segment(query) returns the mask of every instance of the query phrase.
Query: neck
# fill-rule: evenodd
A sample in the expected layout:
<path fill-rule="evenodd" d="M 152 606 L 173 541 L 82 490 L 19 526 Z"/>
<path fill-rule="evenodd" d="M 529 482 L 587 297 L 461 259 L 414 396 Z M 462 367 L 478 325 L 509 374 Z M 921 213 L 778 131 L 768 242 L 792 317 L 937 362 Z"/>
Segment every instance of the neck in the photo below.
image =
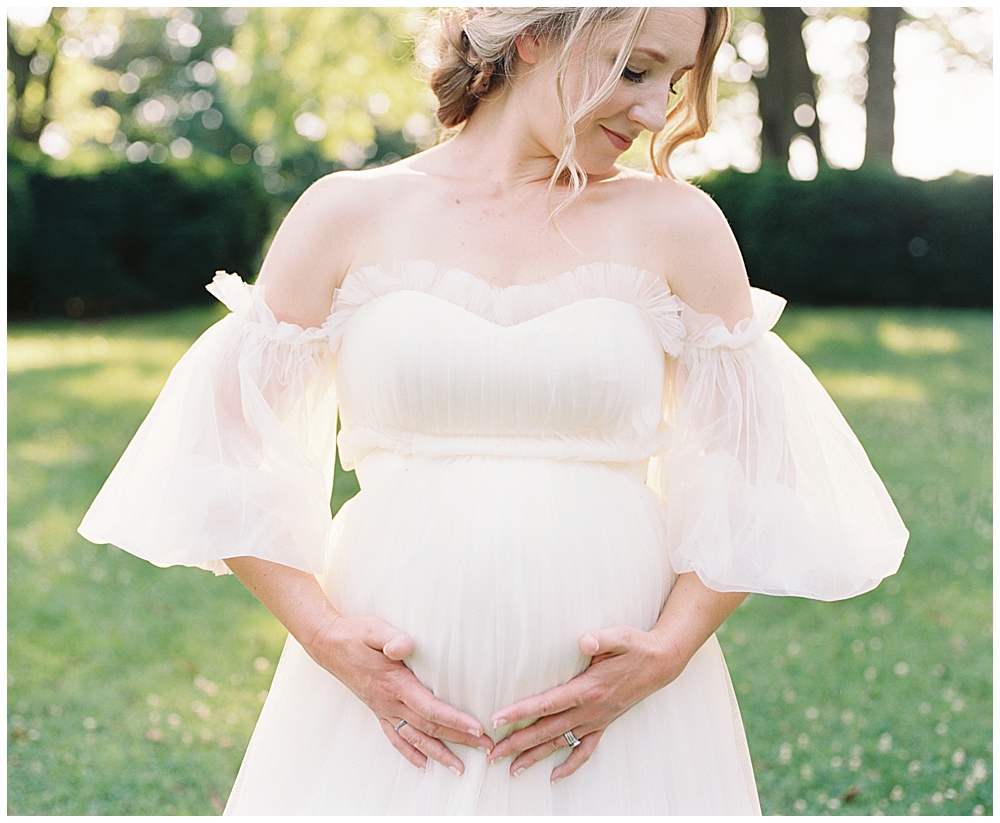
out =
<path fill-rule="evenodd" d="M 458 168 L 462 169 L 462 176 L 480 180 L 503 192 L 527 185 L 542 183 L 547 185 L 556 166 L 556 159 L 550 150 L 539 142 L 532 128 L 530 115 L 515 89 L 508 88 L 481 102 L 461 130 L 449 143 Z"/>

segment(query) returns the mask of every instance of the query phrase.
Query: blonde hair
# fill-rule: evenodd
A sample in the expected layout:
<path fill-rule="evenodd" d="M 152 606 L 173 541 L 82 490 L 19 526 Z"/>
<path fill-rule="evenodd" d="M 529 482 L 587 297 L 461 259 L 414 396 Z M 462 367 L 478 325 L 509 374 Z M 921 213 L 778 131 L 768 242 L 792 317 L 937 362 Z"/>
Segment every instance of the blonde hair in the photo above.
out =
<path fill-rule="evenodd" d="M 521 35 L 530 35 L 561 47 L 556 66 L 556 89 L 564 120 L 559 157 L 549 183 L 550 220 L 582 192 L 588 175 L 575 159 L 576 127 L 612 96 L 647 16 L 649 8 L 593 7 L 471 7 L 440 9 L 436 26 L 429 29 L 436 58 L 429 84 L 438 100 L 437 118 L 447 129 L 457 129 L 468 120 L 483 98 L 509 83 L 518 57 L 516 42 Z M 669 158 L 680 144 L 705 136 L 714 112 L 716 87 L 713 69 L 715 55 L 728 34 L 730 16 L 727 9 L 707 8 L 705 29 L 695 67 L 684 81 L 676 102 L 668 111 L 665 128 L 650 141 L 650 158 L 655 175 L 672 177 Z M 597 38 L 610 36 L 607 24 L 622 24 L 627 26 L 613 68 L 603 78 L 590 70 L 590 57 Z M 581 42 L 586 45 L 582 88 L 575 101 L 567 99 L 564 86 L 571 53 Z M 568 195 L 553 209 L 550 203 L 557 184 L 562 179 L 568 184 Z"/>

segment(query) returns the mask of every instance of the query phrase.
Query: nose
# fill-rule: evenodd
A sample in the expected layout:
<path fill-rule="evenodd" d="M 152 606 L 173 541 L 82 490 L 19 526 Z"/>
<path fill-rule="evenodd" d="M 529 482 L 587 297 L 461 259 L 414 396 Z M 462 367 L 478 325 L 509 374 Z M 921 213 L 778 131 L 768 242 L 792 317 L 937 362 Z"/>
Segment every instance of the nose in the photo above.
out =
<path fill-rule="evenodd" d="M 647 131 L 655 133 L 660 131 L 665 127 L 667 110 L 669 99 L 669 91 L 665 94 L 650 94 L 635 102 L 628 110 L 628 117 Z"/>

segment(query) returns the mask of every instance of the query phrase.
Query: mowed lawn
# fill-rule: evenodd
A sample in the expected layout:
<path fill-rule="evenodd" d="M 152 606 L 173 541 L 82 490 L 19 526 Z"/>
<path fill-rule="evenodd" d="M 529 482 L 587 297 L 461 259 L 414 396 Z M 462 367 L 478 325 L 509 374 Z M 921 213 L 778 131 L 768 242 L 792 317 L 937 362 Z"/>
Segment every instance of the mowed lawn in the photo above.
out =
<path fill-rule="evenodd" d="M 817 373 L 859 435 L 912 532 L 902 570 L 873 593 L 840 604 L 752 596 L 720 631 L 745 721 L 765 814 L 992 814 L 992 315 L 984 311 L 788 310 L 777 330 Z M 171 366 L 220 310 L 197 310 L 100 322 L 48 322 L 10 327 L 8 354 L 8 812 L 12 814 L 213 814 L 221 811 L 270 682 L 286 632 L 235 580 L 190 569 L 159 569 L 113 548 L 87 544 L 74 529 L 159 391 Z M 357 491 L 353 476 L 338 476 L 335 506 Z"/>

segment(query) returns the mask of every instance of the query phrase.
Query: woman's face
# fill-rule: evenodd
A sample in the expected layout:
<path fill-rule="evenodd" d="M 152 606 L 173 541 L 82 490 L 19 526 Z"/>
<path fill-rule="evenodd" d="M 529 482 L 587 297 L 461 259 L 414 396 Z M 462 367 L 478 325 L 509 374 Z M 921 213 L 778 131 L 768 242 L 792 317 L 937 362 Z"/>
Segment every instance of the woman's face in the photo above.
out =
<path fill-rule="evenodd" d="M 701 8 L 654 8 L 649 11 L 634 47 L 613 93 L 591 116 L 577 126 L 576 159 L 589 175 L 599 177 L 613 172 L 614 165 L 621 155 L 643 131 L 658 132 L 664 127 L 672 87 L 696 62 L 706 22 L 705 10 Z M 607 37 L 596 37 L 595 53 L 585 55 L 583 45 L 572 55 L 567 69 L 564 94 L 572 101 L 578 93 L 580 76 L 586 58 L 593 70 L 605 73 L 613 65 L 629 25 L 625 23 L 609 28 Z M 555 143 L 548 148 L 557 155 L 558 137 L 561 127 L 552 116 L 560 109 L 550 104 L 544 117 L 549 123 L 547 144 L 555 135 Z M 554 80 L 554 66 L 559 56 L 557 48 L 546 52 L 540 63 L 550 62 L 550 66 L 538 65 L 539 69 Z"/>

